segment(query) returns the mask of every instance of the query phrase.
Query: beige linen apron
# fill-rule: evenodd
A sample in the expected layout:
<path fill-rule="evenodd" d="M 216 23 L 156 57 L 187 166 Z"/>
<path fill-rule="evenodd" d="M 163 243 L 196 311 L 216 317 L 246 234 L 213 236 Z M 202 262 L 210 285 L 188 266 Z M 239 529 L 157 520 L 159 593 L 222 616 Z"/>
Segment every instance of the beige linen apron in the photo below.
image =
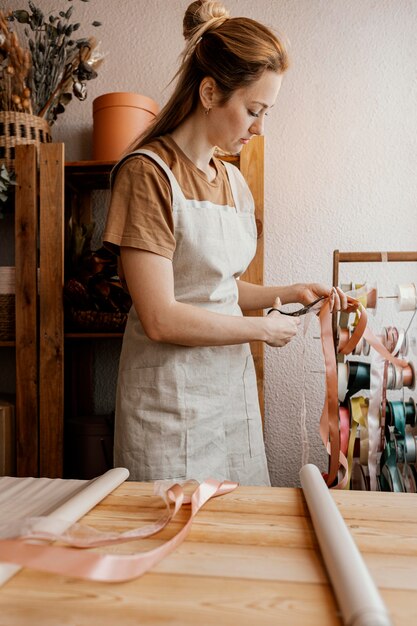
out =
<path fill-rule="evenodd" d="M 245 485 L 270 485 L 264 447 L 254 364 L 248 344 L 216 347 L 187 347 L 151 341 L 145 334 L 132 306 L 125 332 L 120 362 L 116 407 L 115 450 L 115 465 L 128 467 L 131 480 L 184 479 L 192 478 L 201 481 L 208 477 L 233 480 Z M 186 199 L 173 173 L 159 156 L 147 150 L 138 150 L 134 154 L 143 154 L 155 161 L 167 175 L 172 189 L 172 205 L 176 246 L 173 261 L 176 300 L 222 314 L 241 316 L 236 279 L 245 271 L 256 250 L 256 230 L 252 196 L 240 171 L 233 165 L 225 163 L 236 207 L 216 205 L 210 202 Z"/>

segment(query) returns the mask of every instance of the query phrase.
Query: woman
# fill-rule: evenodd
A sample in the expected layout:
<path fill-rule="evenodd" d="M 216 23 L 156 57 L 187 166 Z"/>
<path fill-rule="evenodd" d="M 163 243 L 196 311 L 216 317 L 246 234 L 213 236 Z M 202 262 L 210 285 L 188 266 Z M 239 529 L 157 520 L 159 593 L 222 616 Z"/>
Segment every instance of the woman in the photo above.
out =
<path fill-rule="evenodd" d="M 230 18 L 221 3 L 199 0 L 188 7 L 184 20 L 184 35 L 188 42 L 174 93 L 149 130 L 140 138 L 134 149 L 116 168 L 104 242 L 121 256 L 125 277 L 133 302 L 123 342 L 116 403 L 115 464 L 127 467 L 133 480 L 225 478 L 249 485 L 269 485 L 254 367 L 248 342 L 259 339 L 274 347 L 284 346 L 296 335 L 298 320 L 275 312 L 263 317 L 243 317 L 242 312 L 293 302 L 308 303 L 320 296 L 331 296 L 335 307 L 345 306 L 344 295 L 315 284 L 300 284 L 283 287 L 261 287 L 239 280 L 256 252 L 256 231 L 252 196 L 238 168 L 214 158 L 215 148 L 237 154 L 252 136 L 262 134 L 265 115 L 274 106 L 289 59 L 283 45 L 268 28 L 248 18 Z"/>

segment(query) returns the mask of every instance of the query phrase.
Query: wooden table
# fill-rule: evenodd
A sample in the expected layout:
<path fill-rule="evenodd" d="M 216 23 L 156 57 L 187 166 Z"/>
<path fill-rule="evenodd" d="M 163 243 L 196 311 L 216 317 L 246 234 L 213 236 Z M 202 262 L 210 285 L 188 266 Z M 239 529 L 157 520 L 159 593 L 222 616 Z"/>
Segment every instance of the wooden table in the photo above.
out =
<path fill-rule="evenodd" d="M 26 570 L 21 571 L 0 590 L 0 626 L 127 626 L 168 624 L 182 626 L 322 626 L 340 624 L 337 607 L 320 556 L 302 492 L 298 489 L 241 487 L 232 493 L 210 501 L 197 515 L 188 539 L 148 574 L 131 582 L 115 584 L 93 583 Z M 417 624 L 417 496 L 410 494 L 391 494 L 356 492 L 331 492 L 355 539 L 391 613 L 395 626 Z M 152 484 L 125 483 L 83 519 L 98 528 L 123 531 L 158 518 L 161 501 L 152 495 Z M 123 552 L 149 548 L 170 537 L 188 517 L 185 511 L 158 538 L 111 548 Z"/>

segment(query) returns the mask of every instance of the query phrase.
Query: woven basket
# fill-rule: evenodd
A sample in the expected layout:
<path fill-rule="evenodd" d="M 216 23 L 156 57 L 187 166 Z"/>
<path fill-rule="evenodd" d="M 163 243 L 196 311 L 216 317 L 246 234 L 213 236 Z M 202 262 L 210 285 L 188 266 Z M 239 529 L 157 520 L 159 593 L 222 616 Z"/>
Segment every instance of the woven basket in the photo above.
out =
<path fill-rule="evenodd" d="M 0 111 L 0 165 L 5 164 L 9 171 L 14 169 L 15 151 L 15 145 L 35 144 L 37 146 L 42 143 L 50 143 L 52 140 L 50 132 L 50 127 L 46 120 L 37 116 L 24 113 L 9 111 Z"/>
<path fill-rule="evenodd" d="M 73 330 L 101 332 L 123 332 L 125 328 L 128 316 L 128 313 L 116 312 L 107 312 L 91 310 L 90 311 L 71 309 L 67 312 L 68 316 L 68 324 Z"/>
<path fill-rule="evenodd" d="M 15 337 L 15 294 L 0 294 L 0 340 L 4 341 L 13 340 Z"/>

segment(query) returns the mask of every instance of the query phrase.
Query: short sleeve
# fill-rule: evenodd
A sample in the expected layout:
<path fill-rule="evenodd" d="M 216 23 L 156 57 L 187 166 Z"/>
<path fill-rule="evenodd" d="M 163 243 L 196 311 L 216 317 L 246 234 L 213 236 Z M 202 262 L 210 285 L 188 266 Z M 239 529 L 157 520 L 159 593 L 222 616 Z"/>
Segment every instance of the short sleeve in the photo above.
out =
<path fill-rule="evenodd" d="M 172 260 L 175 248 L 174 228 L 172 210 L 171 188 L 168 180 L 157 164 L 143 154 L 128 158 L 120 167 L 116 174 L 113 186 L 103 237 L 103 244 L 118 255 L 122 245 L 152 252 Z"/>

